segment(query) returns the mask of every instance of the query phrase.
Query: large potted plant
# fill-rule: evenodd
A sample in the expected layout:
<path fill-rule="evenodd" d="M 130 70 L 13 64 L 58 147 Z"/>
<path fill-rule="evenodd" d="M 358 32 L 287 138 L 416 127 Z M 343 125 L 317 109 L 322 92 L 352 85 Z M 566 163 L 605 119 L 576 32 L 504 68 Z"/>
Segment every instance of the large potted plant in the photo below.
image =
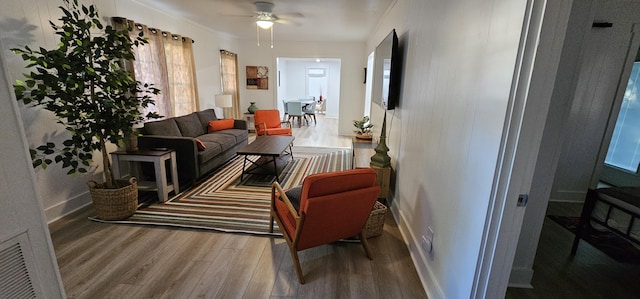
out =
<path fill-rule="evenodd" d="M 133 29 L 126 27 L 117 31 L 112 25 L 103 26 L 95 5 L 79 5 L 77 0 L 64 0 L 64 6 L 59 6 L 63 13 L 59 25 L 49 22 L 59 39 L 58 47 L 50 50 L 42 48 L 35 50 L 28 46 L 12 49 L 14 53 L 21 55 L 22 59 L 28 62 L 29 73 L 25 74 L 25 80 L 17 80 L 14 89 L 17 99 L 26 105 L 40 107 L 52 112 L 60 123 L 71 135 L 59 144 L 51 142 L 30 149 L 34 168 L 44 168 L 53 163 L 61 163 L 63 169 L 69 169 L 67 174 L 86 173 L 93 159 L 93 152 L 101 151 L 104 183 L 93 183 L 89 186 L 98 217 L 105 219 L 125 218 L 134 213 L 137 206 L 137 189 L 134 180 L 121 182 L 114 178 L 107 150 L 107 143 L 121 144 L 133 134 L 133 125 L 148 118 L 159 118 L 154 112 L 142 116 L 142 108 L 154 104 L 150 94 L 158 94 L 160 90 L 135 80 L 132 73 L 126 69 L 125 63 L 134 59 L 133 47 L 147 42 L 140 35 L 132 39 L 129 34 Z"/>

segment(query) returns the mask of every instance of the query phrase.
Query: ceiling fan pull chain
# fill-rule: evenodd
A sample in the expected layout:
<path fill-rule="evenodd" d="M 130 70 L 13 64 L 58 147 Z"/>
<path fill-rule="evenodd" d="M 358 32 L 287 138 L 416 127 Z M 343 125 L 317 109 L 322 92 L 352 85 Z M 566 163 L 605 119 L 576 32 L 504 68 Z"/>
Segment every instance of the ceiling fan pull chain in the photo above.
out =
<path fill-rule="evenodd" d="M 271 48 L 273 48 L 273 27 L 275 26 L 273 26 L 269 29 L 271 29 Z"/>
<path fill-rule="evenodd" d="M 260 29 L 258 25 L 256 25 L 257 37 L 257 46 L 260 46 L 260 43 L 259 30 Z"/>

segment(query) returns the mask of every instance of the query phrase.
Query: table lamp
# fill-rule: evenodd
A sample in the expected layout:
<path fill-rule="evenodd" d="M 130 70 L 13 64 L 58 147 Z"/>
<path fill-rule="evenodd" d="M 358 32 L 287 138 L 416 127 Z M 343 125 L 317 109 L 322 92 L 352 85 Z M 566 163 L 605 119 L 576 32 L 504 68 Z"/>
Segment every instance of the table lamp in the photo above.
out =
<path fill-rule="evenodd" d="M 225 109 L 228 108 L 232 107 L 232 95 L 226 94 L 217 94 L 219 95 L 215 95 L 215 103 L 216 107 L 223 108 L 223 118 L 225 115 Z"/>

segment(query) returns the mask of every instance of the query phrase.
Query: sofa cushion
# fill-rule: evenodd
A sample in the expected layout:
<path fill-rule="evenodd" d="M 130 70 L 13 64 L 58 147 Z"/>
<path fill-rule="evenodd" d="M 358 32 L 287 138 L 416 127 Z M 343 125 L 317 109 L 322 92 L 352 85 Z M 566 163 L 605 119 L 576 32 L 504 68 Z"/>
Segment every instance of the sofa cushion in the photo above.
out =
<path fill-rule="evenodd" d="M 248 132 L 247 130 L 237 129 L 226 129 L 228 130 L 219 131 L 215 132 L 218 134 L 222 134 L 234 136 L 235 139 L 238 143 L 248 139 Z"/>
<path fill-rule="evenodd" d="M 292 188 L 284 192 L 289 200 L 295 209 L 295 210 L 299 212 L 300 201 L 302 193 L 302 185 L 298 185 L 298 186 Z M 282 197 L 278 199 L 282 200 Z"/>
<path fill-rule="evenodd" d="M 212 132 L 230 129 L 234 128 L 234 119 L 223 119 L 221 120 L 213 120 L 209 122 L 208 128 L 208 132 Z"/>
<path fill-rule="evenodd" d="M 203 141 L 206 147 L 207 148 L 201 151 L 198 151 L 198 164 L 202 164 L 214 158 L 222 153 L 222 149 L 220 145 L 218 143 L 210 142 Z"/>
<path fill-rule="evenodd" d="M 189 137 L 197 137 L 205 133 L 205 132 L 196 113 L 192 113 L 187 115 L 179 117 L 174 118 L 180 131 L 182 136 Z"/>
<path fill-rule="evenodd" d="M 217 120 L 217 117 L 214 110 L 212 109 L 209 109 L 205 110 L 196 112 L 201 124 L 204 131 L 207 132 L 208 125 L 211 120 Z"/>
<path fill-rule="evenodd" d="M 144 124 L 144 130 L 147 134 L 154 135 L 175 136 L 179 137 L 182 136 L 181 132 L 177 125 L 177 124 L 173 118 L 158 121 L 148 122 Z"/>
<path fill-rule="evenodd" d="M 225 134 L 220 134 L 216 133 L 211 133 L 200 136 L 199 137 L 208 147 L 209 143 L 215 143 L 219 144 L 223 152 L 233 147 L 237 144 L 234 136 Z"/>

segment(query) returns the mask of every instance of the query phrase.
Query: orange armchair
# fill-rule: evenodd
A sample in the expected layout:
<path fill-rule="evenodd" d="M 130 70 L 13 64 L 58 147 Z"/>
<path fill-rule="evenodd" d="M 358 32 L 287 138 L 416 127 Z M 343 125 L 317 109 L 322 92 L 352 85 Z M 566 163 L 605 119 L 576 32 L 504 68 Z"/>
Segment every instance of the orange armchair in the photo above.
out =
<path fill-rule="evenodd" d="M 269 231 L 273 233 L 273 223 L 275 219 L 289 247 L 300 283 L 304 285 L 304 279 L 297 252 L 306 249 L 333 242 L 358 235 L 368 258 L 372 260 L 372 255 L 369 249 L 367 241 L 362 232 L 365 224 L 372 210 L 380 190 L 376 183 L 377 174 L 372 168 L 363 168 L 344 171 L 314 174 L 305 178 L 301 187 L 296 187 L 285 192 L 277 182 L 273 182 L 271 201 L 270 226 Z"/>
<path fill-rule="evenodd" d="M 279 110 L 258 110 L 254 112 L 254 119 L 256 134 L 257 136 L 266 135 L 281 135 L 292 136 L 291 123 L 287 121 L 283 123 L 280 119 L 280 114 Z M 288 127 L 282 125 L 285 125 L 288 124 Z"/>

